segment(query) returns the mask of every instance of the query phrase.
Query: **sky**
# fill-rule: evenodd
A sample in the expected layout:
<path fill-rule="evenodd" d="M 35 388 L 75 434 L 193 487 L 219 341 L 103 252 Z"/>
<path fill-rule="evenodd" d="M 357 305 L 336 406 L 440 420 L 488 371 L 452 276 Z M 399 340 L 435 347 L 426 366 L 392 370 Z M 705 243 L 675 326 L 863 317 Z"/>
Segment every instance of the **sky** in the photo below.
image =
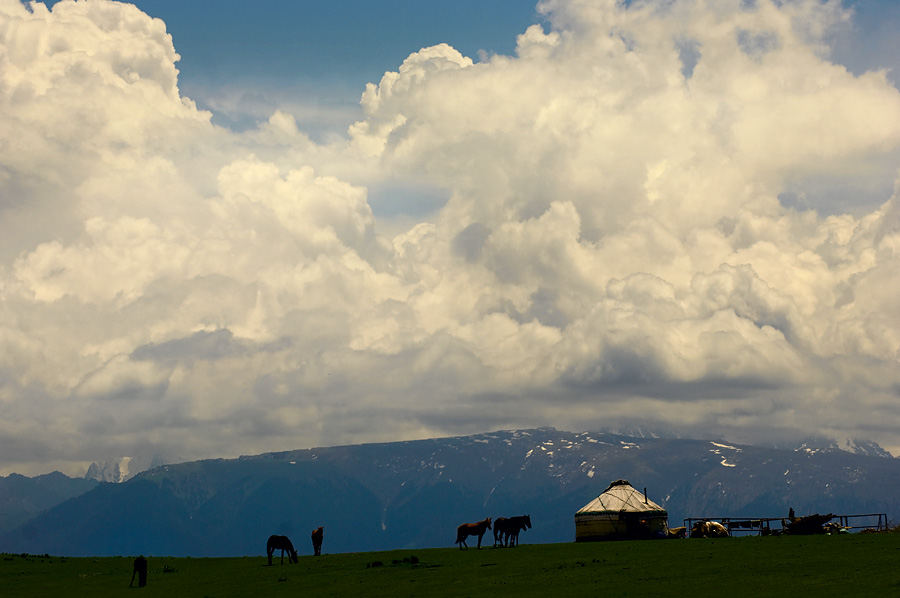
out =
<path fill-rule="evenodd" d="M 900 456 L 900 90 L 900 4 L 886 1 L 753 0 L 584 0 L 417 2 L 209 2 L 68 0 L 47 4 L 0 0 L 0 474 L 83 473 L 92 461 L 152 456 L 177 461 L 344 444 L 415 439 L 540 426 L 576 431 L 636 429 L 757 444 L 824 437 L 873 440 Z"/>

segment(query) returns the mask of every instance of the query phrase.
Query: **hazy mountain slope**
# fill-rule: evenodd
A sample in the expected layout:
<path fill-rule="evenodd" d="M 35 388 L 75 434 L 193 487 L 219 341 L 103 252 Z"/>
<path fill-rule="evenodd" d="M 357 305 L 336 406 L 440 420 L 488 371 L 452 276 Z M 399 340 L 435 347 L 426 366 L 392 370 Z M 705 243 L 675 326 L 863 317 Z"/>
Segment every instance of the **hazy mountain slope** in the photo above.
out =
<path fill-rule="evenodd" d="M 5 477 L 0 477 L 0 533 L 22 524 L 35 516 L 40 512 L 55 506 L 70 498 L 85 493 L 97 485 L 96 481 L 77 478 L 70 478 L 58 472 L 29 478 L 15 473 Z"/>
<path fill-rule="evenodd" d="M 456 525 L 489 517 L 530 514 L 535 527 L 522 534 L 522 542 L 560 542 L 574 539 L 573 513 L 603 491 L 612 480 L 626 478 L 669 510 L 671 525 L 680 525 L 684 517 L 718 516 L 781 517 L 793 506 L 798 514 L 834 512 L 840 514 L 897 513 L 900 506 L 900 460 L 854 455 L 837 449 L 796 451 L 733 445 L 725 442 L 653 438 L 638 439 L 610 434 L 573 433 L 539 429 L 430 440 L 299 450 L 226 460 L 200 461 L 156 468 L 121 484 L 106 484 L 60 505 L 0 539 L 0 550 L 78 555 L 124 554 L 221 555 L 263 554 L 267 536 L 274 533 L 290 535 L 301 553 L 310 554 L 309 532 L 316 526 L 325 525 L 324 552 L 338 552 L 453 545 Z"/>

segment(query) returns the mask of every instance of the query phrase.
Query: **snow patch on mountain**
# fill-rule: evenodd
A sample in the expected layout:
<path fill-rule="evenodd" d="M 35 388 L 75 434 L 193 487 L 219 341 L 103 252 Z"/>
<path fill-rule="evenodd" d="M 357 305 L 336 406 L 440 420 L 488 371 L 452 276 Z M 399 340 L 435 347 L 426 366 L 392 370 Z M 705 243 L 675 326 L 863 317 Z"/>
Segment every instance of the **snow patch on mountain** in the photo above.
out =
<path fill-rule="evenodd" d="M 810 454 L 814 454 L 821 451 L 838 450 L 850 453 L 855 455 L 888 458 L 893 458 L 892 454 L 873 441 L 847 438 L 839 438 L 809 437 L 793 447 L 777 447 L 780 448 L 791 448 L 795 451 L 800 452 L 806 452 Z"/>
<path fill-rule="evenodd" d="M 729 445 L 711 441 L 710 444 L 717 448 L 710 449 L 710 452 L 720 457 L 721 459 L 720 464 L 725 467 L 736 467 L 737 465 L 728 461 L 728 456 L 722 454 L 722 449 L 734 451 L 734 453 L 738 453 L 742 452 L 742 449 Z"/>
<path fill-rule="evenodd" d="M 111 483 L 122 483 L 142 472 L 159 466 L 173 463 L 164 459 L 158 454 L 151 457 L 140 456 L 136 457 L 122 457 L 110 459 L 102 462 L 93 462 L 88 469 L 83 479 L 89 479 Z"/>

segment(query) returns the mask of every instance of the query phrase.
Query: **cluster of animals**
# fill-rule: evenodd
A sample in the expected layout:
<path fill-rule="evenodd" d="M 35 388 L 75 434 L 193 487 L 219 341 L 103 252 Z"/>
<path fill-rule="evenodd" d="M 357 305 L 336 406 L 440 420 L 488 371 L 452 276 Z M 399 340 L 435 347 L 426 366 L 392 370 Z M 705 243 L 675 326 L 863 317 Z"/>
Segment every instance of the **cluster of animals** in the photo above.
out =
<path fill-rule="evenodd" d="M 715 538 L 728 537 L 729 535 L 727 528 L 722 523 L 715 521 L 698 521 L 692 526 L 690 536 L 692 538 Z"/>
<path fill-rule="evenodd" d="M 291 541 L 287 536 L 277 535 L 271 535 L 267 542 L 267 548 L 268 564 L 272 566 L 272 559 L 273 555 L 276 550 L 281 550 L 281 565 L 283 563 L 285 551 L 289 553 L 289 563 L 299 563 L 298 555 Z M 318 527 L 311 532 L 311 539 L 315 556 L 320 556 L 324 534 L 324 527 Z"/>
<path fill-rule="evenodd" d="M 519 533 L 532 527 L 530 515 L 510 517 L 499 517 L 493 521 L 494 546 L 517 546 Z M 465 540 L 470 536 L 478 536 L 477 548 L 481 548 L 482 538 L 486 531 L 492 529 L 492 518 L 489 517 L 476 523 L 465 523 L 458 526 L 456 542 L 460 549 L 469 548 Z"/>
<path fill-rule="evenodd" d="M 787 520 L 781 519 L 782 530 L 771 530 L 762 527 L 760 531 L 763 535 L 809 535 L 831 533 L 839 533 L 847 530 L 835 522 L 828 523 L 836 516 L 832 514 L 823 515 L 817 514 L 795 518 L 793 508 Z M 701 520 L 694 523 L 690 531 L 690 538 L 722 538 L 730 535 L 726 526 L 719 522 L 708 520 Z M 685 527 L 669 528 L 669 537 L 684 537 L 686 531 Z M 681 534 L 676 536 L 672 533 Z"/>
<path fill-rule="evenodd" d="M 483 535 L 493 528 L 494 547 L 517 546 L 520 532 L 532 527 L 530 515 L 511 517 L 499 517 L 494 520 L 490 517 L 475 523 L 465 523 L 458 526 L 456 542 L 460 549 L 468 549 L 467 538 L 471 536 L 477 537 L 477 549 L 481 547 Z M 797 534 L 836 533 L 843 529 L 838 523 L 828 523 L 835 515 L 814 515 L 796 518 L 792 508 L 787 522 L 783 522 L 784 534 Z M 298 554 L 288 536 L 272 535 L 267 542 L 268 565 L 272 565 L 273 556 L 276 550 L 281 550 L 281 563 L 283 566 L 285 553 L 288 553 L 289 563 L 299 563 Z M 725 525 L 717 521 L 701 520 L 694 523 L 690 530 L 690 538 L 720 538 L 729 536 L 729 532 Z M 147 575 L 147 560 L 142 555 L 135 559 L 130 588 L 137 576 L 139 587 L 146 587 Z M 320 556 L 324 534 L 324 527 L 318 527 L 311 532 L 311 539 L 315 556 Z M 666 538 L 685 538 L 688 531 L 686 526 L 667 529 Z"/>
<path fill-rule="evenodd" d="M 493 528 L 494 546 L 517 546 L 519 533 L 532 527 L 530 515 L 511 517 L 499 517 L 494 520 L 490 517 L 475 523 L 464 523 L 458 526 L 456 542 L 460 549 L 468 549 L 467 538 L 471 536 L 477 537 L 477 549 L 481 547 L 483 535 Z M 814 515 L 796 518 L 792 509 L 787 522 L 783 524 L 785 534 L 804 534 L 825 533 L 839 530 L 841 526 L 835 523 L 828 523 L 835 515 Z M 276 550 L 281 550 L 281 565 L 286 551 L 288 553 L 289 563 L 299 563 L 298 554 L 288 536 L 272 535 L 267 542 L 268 565 L 272 565 L 273 556 Z M 725 525 L 717 521 L 701 520 L 694 523 L 690 531 L 690 538 L 712 538 L 729 537 L 729 532 Z M 145 587 L 147 576 L 147 561 L 142 555 L 134 560 L 134 568 L 130 587 L 137 575 L 139 587 Z M 324 533 L 324 527 L 318 527 L 311 532 L 311 539 L 315 556 L 320 556 Z M 666 538 L 684 538 L 687 534 L 687 527 L 668 528 Z"/>

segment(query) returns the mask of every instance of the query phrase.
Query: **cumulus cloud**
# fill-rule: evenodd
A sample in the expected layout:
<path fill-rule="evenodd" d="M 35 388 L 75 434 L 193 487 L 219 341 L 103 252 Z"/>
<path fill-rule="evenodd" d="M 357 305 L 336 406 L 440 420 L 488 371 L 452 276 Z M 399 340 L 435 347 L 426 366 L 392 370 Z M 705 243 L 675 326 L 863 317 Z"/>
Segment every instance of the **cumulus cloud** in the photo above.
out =
<path fill-rule="evenodd" d="M 872 206 L 852 194 L 878 177 L 896 178 L 900 144 L 900 94 L 882 71 L 852 73 L 829 58 L 829 42 L 852 18 L 837 2 L 580 1 L 545 0 L 537 6 L 550 26 L 533 25 L 519 35 L 515 54 L 473 61 L 445 43 L 421 49 L 361 91 L 362 120 L 349 125 L 346 140 L 315 143 L 288 112 L 278 109 L 256 127 L 239 133 L 219 126 L 178 89 L 177 52 L 164 24 L 130 5 L 101 0 L 43 5 L 0 2 L 0 346 L 0 441 L 22 447 L 0 464 L 6 472 L 150 450 L 191 458 L 540 425 L 579 429 L 643 423 L 740 441 L 820 434 L 869 438 L 900 449 L 900 312 L 894 290 L 900 266 L 899 192 Z M 849 191 L 827 210 L 802 209 L 785 200 L 826 179 Z M 382 205 L 397 188 L 407 217 L 385 224 L 371 207 L 369 191 L 378 188 Z"/>

